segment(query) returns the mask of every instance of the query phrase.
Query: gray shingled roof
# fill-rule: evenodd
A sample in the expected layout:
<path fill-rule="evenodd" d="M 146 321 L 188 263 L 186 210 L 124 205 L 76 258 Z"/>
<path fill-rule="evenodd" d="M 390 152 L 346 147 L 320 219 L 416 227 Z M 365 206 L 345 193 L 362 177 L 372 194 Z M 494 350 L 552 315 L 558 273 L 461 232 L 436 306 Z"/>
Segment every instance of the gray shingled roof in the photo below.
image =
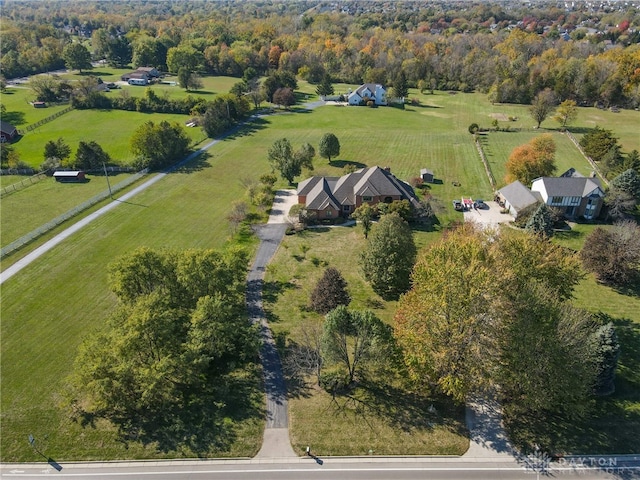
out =
<path fill-rule="evenodd" d="M 555 196 L 570 197 L 584 197 L 600 186 L 592 179 L 585 177 L 542 177 L 541 179 L 548 196 L 551 197 Z"/>
<path fill-rule="evenodd" d="M 16 127 L 9 123 L 5 121 L 0 120 L 0 128 L 2 132 L 11 133 L 12 133 L 16 131 Z"/>
<path fill-rule="evenodd" d="M 504 187 L 498 191 L 513 208 L 518 212 L 538 202 L 541 199 L 519 181 L 516 181 Z"/>

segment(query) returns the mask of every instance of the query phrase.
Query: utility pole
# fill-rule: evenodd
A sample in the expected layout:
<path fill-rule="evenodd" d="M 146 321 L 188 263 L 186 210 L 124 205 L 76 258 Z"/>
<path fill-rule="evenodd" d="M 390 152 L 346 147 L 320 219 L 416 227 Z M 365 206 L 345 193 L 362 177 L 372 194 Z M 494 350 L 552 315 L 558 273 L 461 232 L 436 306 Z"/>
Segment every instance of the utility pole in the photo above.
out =
<path fill-rule="evenodd" d="M 113 198 L 110 183 L 107 170 L 104 161 L 103 162 L 103 167 L 105 174 L 108 186 L 109 194 L 110 197 L 113 201 Z"/>

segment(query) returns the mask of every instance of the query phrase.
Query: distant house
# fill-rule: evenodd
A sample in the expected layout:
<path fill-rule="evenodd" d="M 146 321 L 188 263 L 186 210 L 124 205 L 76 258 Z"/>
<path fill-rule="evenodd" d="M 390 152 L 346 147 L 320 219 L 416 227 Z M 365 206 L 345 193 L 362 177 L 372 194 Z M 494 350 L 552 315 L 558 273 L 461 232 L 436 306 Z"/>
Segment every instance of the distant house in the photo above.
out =
<path fill-rule="evenodd" d="M 52 174 L 56 181 L 61 182 L 71 183 L 76 182 L 76 183 L 81 182 L 85 182 L 87 179 L 84 171 L 57 171 Z"/>
<path fill-rule="evenodd" d="M 136 71 L 146 73 L 149 77 L 150 78 L 158 78 L 160 77 L 160 73 L 156 68 L 152 67 L 138 67 Z"/>
<path fill-rule="evenodd" d="M 0 120 L 0 142 L 4 143 L 6 142 L 10 142 L 18 136 L 18 132 L 16 127 L 7 122 Z"/>
<path fill-rule="evenodd" d="M 32 104 L 34 108 L 45 108 L 47 107 L 46 102 L 42 101 L 33 101 Z"/>
<path fill-rule="evenodd" d="M 541 197 L 530 190 L 519 181 L 516 181 L 497 191 L 496 199 L 500 205 L 509 210 L 509 213 L 515 218 L 529 210 L 542 201 Z"/>
<path fill-rule="evenodd" d="M 390 203 L 397 200 L 408 200 L 415 208 L 419 208 L 420 204 L 411 186 L 405 182 L 398 179 L 388 170 L 376 166 L 367 168 L 339 177 L 329 177 L 315 176 L 300 182 L 297 192 L 298 196 L 298 203 L 304 204 L 310 217 L 318 219 L 330 219 L 349 216 L 364 203 L 374 205 L 378 203 Z"/>
<path fill-rule="evenodd" d="M 365 104 L 369 101 L 373 101 L 375 105 L 387 105 L 386 90 L 382 85 L 378 84 L 369 83 L 362 85 L 357 89 L 349 94 L 347 98 L 349 105 L 361 105 Z"/>
<path fill-rule="evenodd" d="M 572 219 L 580 217 L 590 220 L 599 216 L 604 200 L 604 192 L 598 179 L 594 177 L 585 177 L 572 169 L 560 177 L 543 177 L 536 179 L 532 182 L 531 191 L 540 195 L 544 203 L 551 207 L 559 208 L 567 218 Z"/>
<path fill-rule="evenodd" d="M 434 175 L 433 171 L 425 168 L 424 168 L 420 170 L 420 176 L 423 181 L 429 183 L 433 183 L 434 181 Z"/>

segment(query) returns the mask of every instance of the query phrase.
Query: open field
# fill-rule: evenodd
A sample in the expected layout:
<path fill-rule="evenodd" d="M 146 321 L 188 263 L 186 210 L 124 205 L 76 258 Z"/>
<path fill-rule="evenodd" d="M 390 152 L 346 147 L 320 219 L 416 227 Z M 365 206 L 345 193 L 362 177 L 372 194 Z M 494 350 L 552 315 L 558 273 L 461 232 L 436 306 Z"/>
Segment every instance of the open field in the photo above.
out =
<path fill-rule="evenodd" d="M 3 113 L 2 120 L 10 123 L 20 130 L 26 127 L 52 115 L 68 107 L 70 104 L 54 105 L 50 104 L 45 108 L 34 108 L 29 102 L 36 99 L 31 89 L 24 85 L 8 87 L 2 94 L 2 102 L 6 108 L 6 113 Z"/>
<path fill-rule="evenodd" d="M 2 214 L 0 218 L 0 227 L 2 231 L 1 246 L 5 246 L 19 238 L 98 194 L 108 190 L 107 181 L 104 175 L 89 175 L 87 183 L 63 183 L 55 181 L 53 177 L 48 177 L 27 187 L 3 197 L 2 202 Z M 123 173 L 109 176 L 112 188 L 132 175 L 131 174 Z M 15 180 L 18 176 L 9 176 Z"/>
<path fill-rule="evenodd" d="M 111 427 L 100 422 L 92 429 L 74 424 L 60 405 L 65 386 L 64 378 L 70 373 L 78 343 L 88 333 L 100 328 L 116 301 L 107 288 L 106 266 L 117 256 L 143 245 L 156 248 L 222 247 L 231 235 L 226 217 L 234 201 L 244 198 L 245 188 L 240 181 L 271 171 L 266 159 L 268 147 L 278 138 L 287 137 L 296 149 L 305 141 L 315 146 L 324 132 L 335 132 L 342 145 L 340 156 L 330 164 L 322 158 L 315 158 L 316 174 L 340 175 L 345 164 L 390 166 L 394 175 L 407 180 L 418 175 L 420 168 L 431 168 L 442 182 L 431 185 L 430 191 L 443 207 L 437 213 L 442 227 L 463 217 L 452 209 L 450 198 L 491 195 L 491 189 L 467 128 L 471 122 L 490 124 L 492 112 L 520 115 L 519 125 L 527 107 L 490 105 L 481 95 L 437 93 L 420 97 L 424 106 L 403 110 L 388 108 L 323 107 L 307 113 L 281 113 L 258 120 L 240 133 L 216 145 L 207 154 L 96 221 L 2 285 L 1 326 L 2 348 L 2 461 L 37 460 L 25 439 L 28 432 L 39 438 L 48 435 L 46 453 L 57 460 L 159 457 L 188 454 L 183 452 L 157 452 L 153 445 L 144 446 L 136 442 L 120 443 Z M 274 283 L 270 308 L 277 334 L 293 334 L 304 317 L 299 307 L 308 300 L 308 292 L 323 267 L 314 265 L 313 257 L 339 266 L 351 286 L 355 306 L 375 307 L 376 314 L 390 322 L 395 306 L 378 302 L 359 277 L 354 262 L 363 235 L 358 228 L 310 232 L 286 239 L 278 254 L 288 262 L 269 268 L 270 279 L 283 279 L 293 285 Z M 223 452 L 212 449 L 211 455 L 251 455 L 260 447 L 262 419 L 253 417 L 238 424 L 236 444 Z M 639 323 L 638 309 L 626 296 L 610 296 L 613 305 L 602 305 Z M 118 134 L 115 120 L 120 112 L 87 112 L 95 114 L 113 135 Z M 415 233 L 418 245 L 427 244 L 440 236 L 437 231 Z M 590 302 L 599 292 L 588 287 L 580 302 Z M 305 241 L 310 248 L 301 261 L 293 256 L 302 254 L 300 244 Z M 295 433 L 295 442 L 306 442 L 309 434 Z M 292 402 L 292 411 L 305 411 L 305 404 Z M 323 408 L 323 398 L 314 395 L 315 408 Z M 636 409 L 640 401 L 631 397 L 628 409 Z M 75 125 L 94 125 L 85 116 Z M 41 128 L 56 124 L 74 111 Z M 343 253 L 334 244 L 345 245 Z M 158 114 L 147 117 L 158 122 Z M 281 179 L 276 187 L 287 187 Z"/>
<path fill-rule="evenodd" d="M 566 135 L 555 131 L 546 132 L 542 130 L 528 130 L 519 132 L 490 132 L 480 136 L 481 142 L 498 188 L 502 187 L 507 184 L 504 179 L 506 174 L 506 163 L 513 149 L 529 142 L 534 138 L 546 133 L 551 134 L 556 144 L 555 164 L 557 168 L 555 174 L 559 175 L 573 167 L 583 175 L 588 176 L 593 169 L 589 163 Z"/>
<path fill-rule="evenodd" d="M 622 152 L 626 154 L 635 149 L 640 150 L 640 135 L 637 130 L 640 124 L 640 112 L 636 110 L 621 110 L 617 113 L 592 107 L 585 108 L 579 108 L 579 113 L 576 122 L 570 125 L 568 129 L 573 132 L 578 140 L 591 129 L 597 126 L 607 129 L 612 130 L 615 136 L 619 138 L 619 143 L 622 147 Z M 549 127 L 549 120 L 542 125 Z"/>

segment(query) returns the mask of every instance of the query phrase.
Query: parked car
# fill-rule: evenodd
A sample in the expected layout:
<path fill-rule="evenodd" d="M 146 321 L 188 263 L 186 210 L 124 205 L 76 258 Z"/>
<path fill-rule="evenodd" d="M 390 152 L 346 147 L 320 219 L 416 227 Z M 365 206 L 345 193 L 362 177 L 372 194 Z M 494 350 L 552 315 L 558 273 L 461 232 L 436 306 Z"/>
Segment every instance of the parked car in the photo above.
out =
<path fill-rule="evenodd" d="M 474 203 L 474 208 L 481 209 L 489 209 L 489 206 L 482 200 L 475 200 Z"/>
<path fill-rule="evenodd" d="M 459 200 L 453 200 L 453 203 L 452 201 L 455 210 L 458 211 L 463 211 L 463 206 L 461 201 Z"/>

